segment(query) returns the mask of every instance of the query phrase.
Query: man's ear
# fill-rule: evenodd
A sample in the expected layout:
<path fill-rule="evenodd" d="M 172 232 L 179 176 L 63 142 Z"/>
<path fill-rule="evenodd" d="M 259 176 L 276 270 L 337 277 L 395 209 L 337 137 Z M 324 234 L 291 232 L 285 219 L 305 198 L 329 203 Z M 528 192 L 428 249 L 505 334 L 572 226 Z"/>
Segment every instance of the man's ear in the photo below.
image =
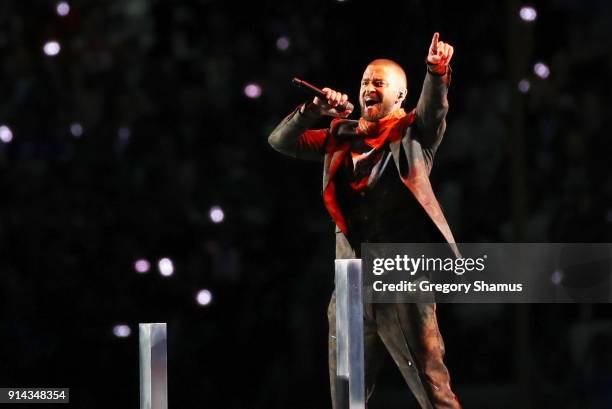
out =
<path fill-rule="evenodd" d="M 397 99 L 398 101 L 402 101 L 406 98 L 407 94 L 407 89 L 405 88 L 400 88 L 398 91 L 398 95 Z"/>

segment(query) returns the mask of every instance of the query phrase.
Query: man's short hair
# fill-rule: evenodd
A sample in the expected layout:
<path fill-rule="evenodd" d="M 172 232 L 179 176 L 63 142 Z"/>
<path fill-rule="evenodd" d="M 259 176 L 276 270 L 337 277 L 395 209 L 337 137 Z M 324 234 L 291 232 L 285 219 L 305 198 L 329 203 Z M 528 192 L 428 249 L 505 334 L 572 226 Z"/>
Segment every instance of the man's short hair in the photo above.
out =
<path fill-rule="evenodd" d="M 388 59 L 376 59 L 371 62 L 367 65 L 385 65 L 390 67 L 394 69 L 399 75 L 399 76 L 401 82 L 400 86 L 407 89 L 407 77 L 402 67 L 396 62 L 392 60 Z"/>

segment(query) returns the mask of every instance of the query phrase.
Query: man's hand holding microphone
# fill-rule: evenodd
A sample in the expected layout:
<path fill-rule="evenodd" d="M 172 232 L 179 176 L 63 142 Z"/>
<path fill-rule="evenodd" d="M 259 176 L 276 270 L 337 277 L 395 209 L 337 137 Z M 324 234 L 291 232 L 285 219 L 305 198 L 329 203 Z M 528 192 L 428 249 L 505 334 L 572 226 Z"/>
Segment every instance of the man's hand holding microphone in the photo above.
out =
<path fill-rule="evenodd" d="M 325 94 L 325 96 L 315 96 L 311 104 L 318 108 L 320 114 L 335 117 L 346 118 L 352 113 L 353 108 L 352 104 L 348 103 L 348 95 L 328 88 L 323 88 L 322 90 Z"/>
<path fill-rule="evenodd" d="M 294 77 L 293 84 L 301 88 L 308 93 L 315 96 L 311 103 L 310 103 L 303 109 L 309 109 L 321 115 L 344 118 L 349 116 L 355 107 L 348 101 L 348 95 L 328 88 L 320 89 L 309 83 Z"/>

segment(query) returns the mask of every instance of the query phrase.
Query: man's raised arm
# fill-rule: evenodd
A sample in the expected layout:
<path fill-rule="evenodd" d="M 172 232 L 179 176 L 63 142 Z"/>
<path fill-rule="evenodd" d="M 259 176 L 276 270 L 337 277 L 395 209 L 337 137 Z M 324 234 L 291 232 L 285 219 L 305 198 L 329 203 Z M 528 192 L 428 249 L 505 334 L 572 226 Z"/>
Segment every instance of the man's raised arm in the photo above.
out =
<path fill-rule="evenodd" d="M 416 109 L 416 116 L 415 120 L 420 136 L 420 141 L 424 148 L 431 148 L 436 149 L 440 142 L 444 133 L 446 125 L 445 118 L 448 108 L 447 92 L 451 77 L 451 70 L 449 64 L 453 54 L 453 47 L 449 44 L 439 41 L 439 35 L 436 31 L 433 36 L 426 60 L 427 66 L 427 73 L 423 84 L 423 88 Z"/>

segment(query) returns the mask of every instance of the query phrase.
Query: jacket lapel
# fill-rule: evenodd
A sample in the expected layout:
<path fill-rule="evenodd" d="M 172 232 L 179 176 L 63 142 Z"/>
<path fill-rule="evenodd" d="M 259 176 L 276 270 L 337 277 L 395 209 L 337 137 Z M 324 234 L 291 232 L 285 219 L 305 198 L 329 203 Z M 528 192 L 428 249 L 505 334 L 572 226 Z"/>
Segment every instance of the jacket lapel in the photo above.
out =
<path fill-rule="evenodd" d="M 345 144 L 338 146 L 338 149 L 326 155 L 330 160 L 326 160 L 325 172 L 326 178 L 323 184 L 323 190 L 325 190 L 330 181 L 338 170 L 344 159 L 349 150 L 349 146 L 347 142 Z"/>
<path fill-rule="evenodd" d="M 457 257 L 461 257 L 448 223 L 434 194 L 423 159 L 414 158 L 410 161 L 405 161 L 409 169 L 401 169 L 401 140 L 390 143 L 390 149 L 401 179 L 404 184 L 412 193 L 416 199 L 429 216 L 450 246 L 452 250 Z"/>
<path fill-rule="evenodd" d="M 323 194 L 323 200 L 325 206 L 333 220 L 343 233 L 347 234 L 348 232 L 347 226 L 338 204 L 334 180 L 332 179 L 340 167 L 345 157 L 349 150 L 349 143 L 345 143 L 337 146 L 336 149 L 326 154 L 324 169 Z"/>

